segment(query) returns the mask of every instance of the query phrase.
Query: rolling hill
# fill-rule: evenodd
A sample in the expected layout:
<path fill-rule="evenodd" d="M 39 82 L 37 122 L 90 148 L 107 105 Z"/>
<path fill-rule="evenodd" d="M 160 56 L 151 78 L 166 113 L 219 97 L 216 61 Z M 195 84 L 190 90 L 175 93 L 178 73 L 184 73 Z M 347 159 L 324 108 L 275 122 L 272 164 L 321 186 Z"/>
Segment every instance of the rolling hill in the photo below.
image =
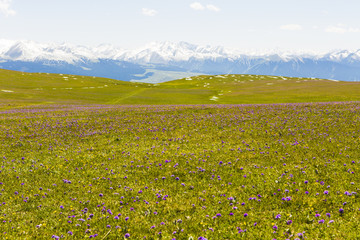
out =
<path fill-rule="evenodd" d="M 296 78 L 256 75 L 203 75 L 155 84 L 122 81 L 104 78 L 60 74 L 38 73 L 27 73 L 0 69 L 0 100 L 2 107 L 18 105 L 37 104 L 156 104 L 251 104 L 274 103 L 321 102 L 346 101 L 360 101 L 360 82 L 347 82 L 310 78 Z"/>

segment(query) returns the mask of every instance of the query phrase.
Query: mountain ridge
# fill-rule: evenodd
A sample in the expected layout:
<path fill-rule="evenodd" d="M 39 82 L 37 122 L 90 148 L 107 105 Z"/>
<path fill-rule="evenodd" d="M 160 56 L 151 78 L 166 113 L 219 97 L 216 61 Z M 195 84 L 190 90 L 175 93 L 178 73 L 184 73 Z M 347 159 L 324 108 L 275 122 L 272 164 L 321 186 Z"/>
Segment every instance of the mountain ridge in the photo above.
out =
<path fill-rule="evenodd" d="M 64 73 L 90 75 L 102 77 L 108 77 L 120 80 L 131 81 L 155 82 L 172 80 L 175 72 L 182 72 L 184 77 L 191 76 L 195 73 L 206 74 L 247 74 L 280 75 L 292 77 L 309 77 L 328 78 L 349 81 L 360 81 L 360 50 L 340 50 L 323 53 L 270 50 L 264 51 L 244 51 L 228 49 L 222 46 L 202 46 L 185 42 L 153 42 L 141 48 L 130 50 L 116 47 L 110 44 L 102 44 L 96 47 L 83 46 L 65 43 L 60 44 L 50 43 L 39 43 L 32 41 L 14 41 L 1 39 L 0 44 L 0 68 L 25 71 L 40 72 L 44 69 L 52 73 Z M 107 68 L 107 72 L 101 71 L 99 66 Z M 165 74 L 168 78 L 159 78 Z M 23 67 L 32 64 L 31 68 Z M 128 69 L 127 65 L 132 66 Z"/>
<path fill-rule="evenodd" d="M 57 59 L 72 62 L 73 59 L 67 59 L 63 53 L 63 58 L 61 58 L 61 52 L 86 59 L 108 59 L 115 60 L 132 61 L 136 62 L 144 56 L 150 55 L 157 52 L 165 61 L 177 61 L 188 60 L 191 58 L 195 58 L 199 59 L 220 57 L 234 60 L 245 57 L 260 58 L 265 58 L 279 57 L 280 60 L 284 60 L 296 58 L 310 58 L 317 59 L 326 58 L 330 60 L 339 60 L 347 58 L 349 55 L 353 55 L 358 60 L 360 60 L 360 49 L 352 51 L 348 50 L 335 50 L 324 53 L 318 53 L 307 51 L 286 51 L 278 50 L 248 51 L 250 50 L 243 51 L 235 49 L 229 49 L 222 46 L 212 46 L 208 45 L 204 46 L 189 43 L 184 41 L 176 42 L 171 42 L 167 41 L 161 42 L 152 42 L 142 47 L 132 50 L 116 47 L 110 44 L 101 44 L 95 47 L 65 43 L 60 44 L 50 43 L 38 43 L 34 41 L 25 40 L 15 41 L 0 39 L 0 58 L 12 60 L 33 60 L 37 58 L 44 58 L 50 60 L 45 56 L 58 56 Z M 11 58 L 5 48 L 16 48 L 25 54 L 20 58 Z M 32 56 L 27 54 L 32 51 Z M 146 63 L 152 63 L 149 59 Z"/>

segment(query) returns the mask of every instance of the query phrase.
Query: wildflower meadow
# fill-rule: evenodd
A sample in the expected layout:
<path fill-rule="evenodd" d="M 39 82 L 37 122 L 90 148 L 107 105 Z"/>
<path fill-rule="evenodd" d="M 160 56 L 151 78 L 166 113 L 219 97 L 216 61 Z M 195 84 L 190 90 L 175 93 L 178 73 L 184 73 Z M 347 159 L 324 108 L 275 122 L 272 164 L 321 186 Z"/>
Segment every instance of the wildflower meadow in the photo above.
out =
<path fill-rule="evenodd" d="M 0 110 L 0 239 L 8 239 L 227 239 L 358 239 L 360 232 L 358 225 L 360 218 L 359 186 L 360 154 L 360 102 L 334 103 L 239 105 L 173 105 L 169 106 L 55 105 L 42 105 Z"/>

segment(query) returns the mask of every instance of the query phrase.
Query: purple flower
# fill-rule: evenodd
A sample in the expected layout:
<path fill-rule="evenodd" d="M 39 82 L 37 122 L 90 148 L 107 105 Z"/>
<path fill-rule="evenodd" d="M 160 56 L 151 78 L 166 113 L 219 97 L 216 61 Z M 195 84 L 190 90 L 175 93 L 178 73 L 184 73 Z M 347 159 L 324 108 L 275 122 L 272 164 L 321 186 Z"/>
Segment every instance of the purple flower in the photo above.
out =
<path fill-rule="evenodd" d="M 103 194 L 101 193 L 98 195 L 101 197 L 103 197 Z"/>
<path fill-rule="evenodd" d="M 286 222 L 287 224 L 288 225 L 292 224 L 292 220 L 289 220 Z"/>
<path fill-rule="evenodd" d="M 129 219 L 129 217 L 125 217 L 125 221 L 128 221 Z"/>
<path fill-rule="evenodd" d="M 339 211 L 340 214 L 343 214 L 344 213 L 344 209 L 340 208 Z"/>
<path fill-rule="evenodd" d="M 247 217 L 249 215 L 246 213 L 244 213 L 244 217 Z"/>
<path fill-rule="evenodd" d="M 272 228 L 275 230 L 279 229 L 278 228 L 275 224 Z"/>
<path fill-rule="evenodd" d="M 325 221 L 326 220 L 322 219 L 317 222 L 320 224 L 321 224 L 325 222 Z"/>
<path fill-rule="evenodd" d="M 128 233 L 126 233 L 124 237 L 126 238 L 130 238 L 130 234 Z"/>
<path fill-rule="evenodd" d="M 331 216 L 331 214 L 330 213 L 326 213 L 326 216 L 330 218 Z"/>

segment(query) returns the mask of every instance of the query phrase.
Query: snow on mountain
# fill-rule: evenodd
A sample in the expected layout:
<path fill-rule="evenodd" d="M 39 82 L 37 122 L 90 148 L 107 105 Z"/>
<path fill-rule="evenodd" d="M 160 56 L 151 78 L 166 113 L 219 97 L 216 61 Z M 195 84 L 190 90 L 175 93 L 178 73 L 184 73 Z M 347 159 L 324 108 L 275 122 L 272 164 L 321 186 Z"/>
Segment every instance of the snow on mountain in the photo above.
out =
<path fill-rule="evenodd" d="M 127 52 L 127 50 L 120 48 L 118 48 L 110 44 L 102 44 L 98 46 L 93 48 L 92 47 L 93 53 L 98 57 L 96 58 L 105 59 L 110 59 L 114 60 L 119 58 Z"/>
<path fill-rule="evenodd" d="M 343 50 L 341 51 L 335 51 L 325 54 L 320 54 L 301 52 L 291 52 L 275 50 L 261 51 L 242 51 L 225 48 L 221 46 L 201 46 L 184 42 L 153 42 L 141 48 L 133 50 L 126 50 L 107 44 L 103 44 L 96 47 L 91 47 L 69 44 L 39 43 L 32 41 L 22 41 L 0 40 L 0 58 L 8 60 L 35 61 L 43 60 L 54 61 L 62 61 L 73 64 L 78 61 L 86 60 L 95 61 L 102 59 L 125 61 L 142 64 L 152 63 L 153 64 L 166 64 L 170 62 L 174 62 L 189 61 L 190 59 L 203 60 L 213 60 L 226 59 L 232 61 L 246 58 L 251 59 L 263 59 L 267 61 L 289 61 L 294 60 L 301 61 L 305 58 L 312 59 L 322 59 L 337 62 L 347 59 L 354 61 L 360 61 L 360 50 L 354 51 Z"/>
<path fill-rule="evenodd" d="M 352 51 L 335 51 L 328 53 L 324 53 L 297 51 L 265 50 L 260 51 L 258 50 L 254 51 L 230 49 L 219 46 L 201 46 L 192 44 L 185 42 L 180 42 L 176 43 L 172 42 L 153 42 L 141 48 L 129 51 L 123 51 L 122 54 L 115 55 L 112 59 L 144 64 L 146 63 L 161 64 L 166 64 L 170 62 L 177 62 L 188 61 L 192 59 L 201 60 L 210 60 L 214 61 L 224 59 L 232 61 L 243 59 L 262 59 L 268 61 L 283 61 L 287 62 L 292 60 L 301 61 L 304 59 L 308 59 L 317 60 L 324 59 L 332 61 L 340 61 L 350 56 L 356 61 L 360 61 L 360 50 L 351 52 Z"/>
<path fill-rule="evenodd" d="M 39 43 L 32 41 L 18 41 L 14 42 L 8 41 L 0 41 L 0 58 L 5 60 L 22 61 L 61 61 L 72 64 L 76 62 L 81 61 L 84 59 L 95 61 L 100 57 L 97 56 L 103 56 L 104 51 L 98 49 L 94 49 L 84 46 L 79 46 L 65 43 L 61 44 L 57 44 L 51 43 L 49 44 Z"/>
<path fill-rule="evenodd" d="M 2 53 L 7 50 L 13 45 L 15 41 L 3 39 L 0 39 L 0 55 L 1 57 L 1 53 Z"/>
<path fill-rule="evenodd" d="M 218 58 L 228 58 L 232 57 L 230 53 L 225 51 L 224 48 L 220 47 L 200 46 L 184 42 L 175 43 L 171 42 L 154 42 L 145 46 L 145 47 L 130 51 L 129 51 L 122 55 L 117 58 L 119 60 L 134 62 L 139 63 L 150 63 L 165 64 L 169 62 L 187 61 L 192 58 L 199 59 L 209 59 L 214 60 Z"/>
<path fill-rule="evenodd" d="M 342 50 L 330 52 L 324 55 L 324 56 L 322 59 L 328 60 L 334 62 L 339 62 L 337 63 L 344 62 L 351 63 L 358 62 L 359 64 L 360 60 L 360 49 L 358 50 L 352 51 L 346 50 Z"/>
<path fill-rule="evenodd" d="M 324 53 L 271 50 L 262 51 L 256 50 L 237 50 L 225 48 L 221 46 L 201 46 L 184 42 L 154 42 L 136 50 L 127 50 L 108 44 L 104 44 L 94 47 L 82 46 L 64 43 L 60 44 L 52 43 L 39 43 L 32 41 L 16 41 L 0 39 L 0 68 L 4 68 L 23 71 L 63 73 L 107 77 L 122 80 L 147 80 L 156 81 L 156 76 L 172 76 L 176 73 L 219 74 L 233 73 L 246 74 L 280 75 L 284 76 L 329 78 L 350 81 L 360 81 L 360 50 L 340 50 Z M 158 79 L 163 82 L 163 77 Z"/>

